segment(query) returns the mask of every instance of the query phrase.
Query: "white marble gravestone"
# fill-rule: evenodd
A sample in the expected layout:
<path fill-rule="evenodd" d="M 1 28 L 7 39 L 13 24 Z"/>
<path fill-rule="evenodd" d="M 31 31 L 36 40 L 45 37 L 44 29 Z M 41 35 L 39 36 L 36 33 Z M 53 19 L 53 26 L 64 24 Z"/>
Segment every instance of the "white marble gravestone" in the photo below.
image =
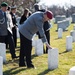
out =
<path fill-rule="evenodd" d="M 35 51 L 35 55 L 39 55 L 38 56 L 43 54 L 43 44 L 41 39 L 37 39 L 39 40 L 36 40 Z"/>
<path fill-rule="evenodd" d="M 73 36 L 73 34 L 74 30 L 71 30 L 70 33 L 71 36 Z"/>
<path fill-rule="evenodd" d="M 74 30 L 71 30 L 70 32 L 70 36 L 72 36 L 72 43 L 73 41 L 73 34 Z"/>
<path fill-rule="evenodd" d="M 73 32 L 73 42 L 75 42 L 75 29 Z"/>
<path fill-rule="evenodd" d="M 74 31 L 75 29 L 75 24 L 73 27 Z"/>
<path fill-rule="evenodd" d="M 20 25 L 20 21 L 21 17 L 17 17 L 16 19 L 18 27 Z"/>
<path fill-rule="evenodd" d="M 58 31 L 58 38 L 62 38 L 62 34 L 63 32 L 62 28 L 59 28 Z"/>
<path fill-rule="evenodd" d="M 73 14 L 72 15 L 72 23 L 75 23 L 75 13 Z"/>
<path fill-rule="evenodd" d="M 3 61 L 5 64 L 6 60 L 6 45 L 4 43 L 0 43 L 0 56 L 4 57 L 3 58 Z"/>
<path fill-rule="evenodd" d="M 72 37 L 72 42 L 75 42 L 75 30 L 71 30 L 70 34 Z"/>
<path fill-rule="evenodd" d="M 20 38 L 19 29 L 17 27 L 17 38 Z"/>
<path fill-rule="evenodd" d="M 71 51 L 72 49 L 72 36 L 66 36 L 66 51 Z"/>
<path fill-rule="evenodd" d="M 60 28 L 64 29 L 62 30 L 64 31 L 69 27 L 70 23 L 69 19 L 64 19 L 66 20 L 58 21 L 57 26 L 57 30 Z"/>
<path fill-rule="evenodd" d="M 49 49 L 48 52 L 48 69 L 51 70 L 58 68 L 58 54 L 59 56 L 58 49 L 56 48 L 52 48 L 54 49 Z"/>
<path fill-rule="evenodd" d="M 60 16 L 62 15 L 57 15 L 55 18 L 55 23 L 57 23 L 59 21 L 65 20 L 66 18 L 66 16 L 64 15 Z"/>
<path fill-rule="evenodd" d="M 32 45 L 34 48 L 36 44 L 36 40 L 38 40 L 38 35 L 36 34 L 35 33 L 32 39 Z"/>
<path fill-rule="evenodd" d="M 70 75 L 75 75 L 75 66 L 71 68 L 70 67 L 69 74 Z"/>
<path fill-rule="evenodd" d="M 0 56 L 0 75 L 3 75 L 3 58 L 4 57 Z"/>

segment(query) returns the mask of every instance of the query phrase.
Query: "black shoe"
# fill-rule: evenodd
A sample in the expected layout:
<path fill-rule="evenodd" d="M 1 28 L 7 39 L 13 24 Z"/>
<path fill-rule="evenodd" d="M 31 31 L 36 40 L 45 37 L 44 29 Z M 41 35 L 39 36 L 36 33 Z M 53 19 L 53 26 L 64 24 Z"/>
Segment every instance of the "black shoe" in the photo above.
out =
<path fill-rule="evenodd" d="M 19 65 L 19 67 L 26 67 L 25 63 L 24 65 Z"/>
<path fill-rule="evenodd" d="M 26 67 L 28 68 L 35 68 L 33 64 L 31 64 Z"/>
<path fill-rule="evenodd" d="M 24 63 L 19 63 L 19 67 L 25 67 L 27 65 Z"/>

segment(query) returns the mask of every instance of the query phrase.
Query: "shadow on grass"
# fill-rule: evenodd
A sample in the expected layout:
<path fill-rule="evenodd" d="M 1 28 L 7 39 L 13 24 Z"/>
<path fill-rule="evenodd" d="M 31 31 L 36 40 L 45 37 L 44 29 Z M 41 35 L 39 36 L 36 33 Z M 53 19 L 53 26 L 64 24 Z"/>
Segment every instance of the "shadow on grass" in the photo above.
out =
<path fill-rule="evenodd" d="M 65 51 L 58 54 L 61 54 L 66 53 L 71 51 Z"/>
<path fill-rule="evenodd" d="M 67 30 L 69 29 L 65 29 L 65 30 L 62 31 L 64 32 L 69 31 Z M 57 32 L 58 32 L 58 30 L 54 30 Z"/>
<path fill-rule="evenodd" d="M 21 48 L 16 48 L 16 50 L 15 48 L 16 52 L 21 50 L 19 49 Z"/>
<path fill-rule="evenodd" d="M 61 39 L 63 38 L 55 38 L 55 40 Z"/>
<path fill-rule="evenodd" d="M 20 43 L 20 41 L 16 42 L 19 43 Z"/>
<path fill-rule="evenodd" d="M 46 70 L 38 74 L 39 75 L 44 75 L 51 71 L 54 71 L 52 70 L 46 69 Z"/>
<path fill-rule="evenodd" d="M 36 57 L 38 57 L 38 55 L 33 54 L 31 58 L 34 59 Z"/>
<path fill-rule="evenodd" d="M 16 47 L 18 48 L 15 48 L 15 52 L 20 51 L 20 47 Z M 7 48 L 6 53 L 10 53 L 10 49 L 8 49 Z"/>
<path fill-rule="evenodd" d="M 3 72 L 3 75 L 15 75 L 22 71 L 26 70 L 26 68 L 22 68 L 16 67 L 11 69 L 10 69 Z"/>
<path fill-rule="evenodd" d="M 18 48 L 20 48 L 20 46 L 15 47 Z"/>
<path fill-rule="evenodd" d="M 5 65 L 12 64 L 17 63 L 15 64 L 19 64 L 19 58 L 18 58 L 14 60 L 12 60 L 12 59 L 7 61 L 7 62 L 3 64 Z"/>

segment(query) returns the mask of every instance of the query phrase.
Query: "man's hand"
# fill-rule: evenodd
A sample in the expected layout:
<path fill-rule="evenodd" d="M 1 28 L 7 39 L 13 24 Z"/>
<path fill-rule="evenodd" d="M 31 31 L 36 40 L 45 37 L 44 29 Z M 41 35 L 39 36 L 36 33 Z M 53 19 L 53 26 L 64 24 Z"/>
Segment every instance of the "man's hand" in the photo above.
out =
<path fill-rule="evenodd" d="M 48 49 L 52 49 L 52 47 L 47 43 L 45 43 Z"/>

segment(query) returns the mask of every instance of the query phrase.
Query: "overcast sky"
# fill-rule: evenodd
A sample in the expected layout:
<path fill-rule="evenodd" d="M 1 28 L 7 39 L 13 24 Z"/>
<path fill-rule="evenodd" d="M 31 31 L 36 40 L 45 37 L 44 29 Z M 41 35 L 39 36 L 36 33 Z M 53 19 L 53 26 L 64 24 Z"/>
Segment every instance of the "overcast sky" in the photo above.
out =
<path fill-rule="evenodd" d="M 54 5 L 63 6 L 68 6 L 69 7 L 71 5 L 75 6 L 75 0 L 40 0 L 40 3 L 38 4 L 44 4 L 48 6 Z"/>

